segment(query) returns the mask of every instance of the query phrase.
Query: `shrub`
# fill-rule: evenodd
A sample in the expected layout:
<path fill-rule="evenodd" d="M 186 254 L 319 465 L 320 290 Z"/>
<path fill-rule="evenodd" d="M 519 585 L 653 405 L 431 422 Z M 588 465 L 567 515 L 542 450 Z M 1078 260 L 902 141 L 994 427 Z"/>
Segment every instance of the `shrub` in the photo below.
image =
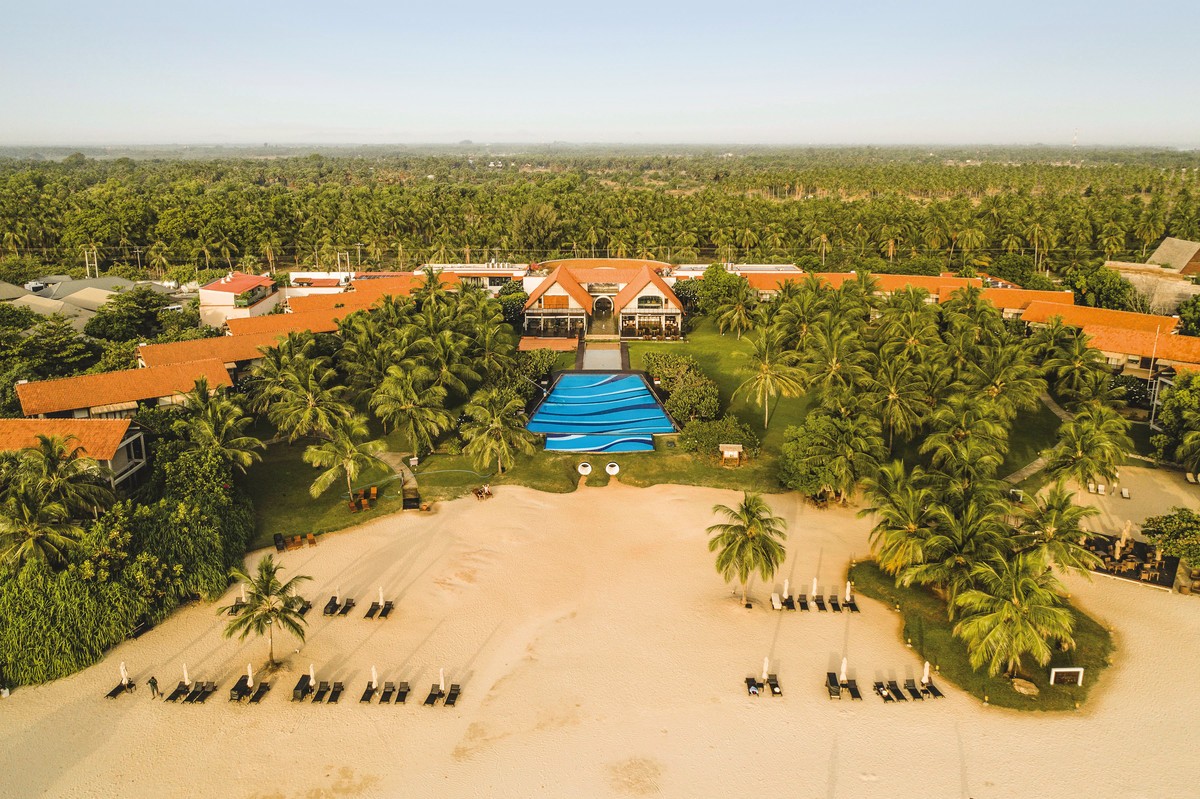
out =
<path fill-rule="evenodd" d="M 699 364 L 690 356 L 667 352 L 651 351 L 646 353 L 643 359 L 643 365 L 647 373 L 653 378 L 659 380 L 662 390 L 670 394 L 675 388 L 676 382 L 688 372 L 699 372 Z"/>
<path fill-rule="evenodd" d="M 758 454 L 760 443 L 758 438 L 747 424 L 742 422 L 732 415 L 727 414 L 721 418 L 710 421 L 691 421 L 683 427 L 679 440 L 679 446 L 681 450 L 700 454 L 715 458 L 719 456 L 718 445 L 723 444 L 741 444 L 746 453 L 754 457 Z"/>
<path fill-rule="evenodd" d="M 674 387 L 664 405 L 668 413 L 677 420 L 683 421 L 704 420 L 710 419 L 716 415 L 719 409 L 719 394 L 717 386 L 712 380 L 697 371 L 688 370 L 674 381 Z"/>

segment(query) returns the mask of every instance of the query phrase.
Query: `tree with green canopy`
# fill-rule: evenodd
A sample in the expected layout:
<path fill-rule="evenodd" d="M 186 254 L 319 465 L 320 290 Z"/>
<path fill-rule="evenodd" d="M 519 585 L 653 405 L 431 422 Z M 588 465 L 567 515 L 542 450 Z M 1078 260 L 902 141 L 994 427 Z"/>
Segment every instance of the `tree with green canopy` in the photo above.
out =
<path fill-rule="evenodd" d="M 711 536 L 708 545 L 709 552 L 717 552 L 716 567 L 727 583 L 736 579 L 740 586 L 742 604 L 746 602 L 746 586 L 751 574 L 757 572 L 762 581 L 770 580 L 785 557 L 786 520 L 774 514 L 761 495 L 744 492 L 742 502 L 733 508 L 720 504 L 713 505 L 713 513 L 726 520 L 710 526 L 705 531 Z"/>
<path fill-rule="evenodd" d="M 273 649 L 275 628 L 290 633 L 301 641 L 305 641 L 305 627 L 307 623 L 301 612 L 306 599 L 298 594 L 298 587 L 312 578 L 306 575 L 297 575 L 284 582 L 280 578 L 281 566 L 274 561 L 273 555 L 267 554 L 260 559 L 254 573 L 250 574 L 240 567 L 231 570 L 232 577 L 246 586 L 246 603 L 219 608 L 221 615 L 232 613 L 234 618 L 225 626 L 224 637 L 238 636 L 241 641 L 251 634 L 268 637 L 268 668 L 277 667 Z"/>

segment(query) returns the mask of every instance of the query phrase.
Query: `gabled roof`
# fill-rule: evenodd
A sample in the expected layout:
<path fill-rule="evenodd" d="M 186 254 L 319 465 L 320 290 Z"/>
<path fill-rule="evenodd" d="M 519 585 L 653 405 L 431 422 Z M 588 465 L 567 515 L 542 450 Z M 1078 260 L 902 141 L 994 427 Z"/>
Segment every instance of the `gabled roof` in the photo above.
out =
<path fill-rule="evenodd" d="M 263 357 L 260 348 L 274 347 L 282 337 L 277 333 L 268 331 L 237 336 L 223 336 L 160 344 L 140 344 L 137 352 L 146 367 L 208 359 L 217 359 L 227 364 L 249 361 Z"/>
<path fill-rule="evenodd" d="M 115 456 L 126 436 L 132 423 L 130 419 L 0 419 L 0 451 L 15 451 L 37 445 L 39 435 L 50 437 L 66 438 L 72 435 L 76 440 L 76 445 L 82 447 L 87 456 L 101 461 L 112 460 Z"/>
<path fill-rule="evenodd" d="M 1045 302 L 1069 305 L 1074 305 L 1074 293 L 1068 290 L 1064 291 L 1052 291 L 998 288 L 984 288 L 980 297 L 991 302 L 999 309 L 1025 309 L 1034 302 Z M 952 295 L 952 291 L 939 295 L 939 302 L 946 302 Z"/>
<path fill-rule="evenodd" d="M 660 290 L 667 304 L 672 305 L 679 311 L 683 310 L 682 305 L 670 287 L 654 272 L 648 267 L 643 267 L 639 274 L 620 291 L 613 300 L 613 314 L 619 314 L 647 285 L 653 285 Z"/>
<path fill-rule="evenodd" d="M 62 302 L 85 310 L 96 311 L 110 300 L 117 292 L 95 287 L 87 287 L 60 297 Z"/>
<path fill-rule="evenodd" d="M 174 396 L 191 390 L 197 378 L 206 377 L 211 388 L 232 386 L 232 382 L 222 361 L 211 359 L 140 369 L 136 369 L 18 384 L 15 389 L 25 415 L 31 416 Z"/>
<path fill-rule="evenodd" d="M 1158 361 L 1167 361 L 1173 363 L 1200 365 L 1200 337 L 1150 332 L 1108 327 L 1097 325 L 1091 325 L 1082 328 L 1091 346 L 1104 352 L 1145 357 L 1153 357 Z"/>
<path fill-rule="evenodd" d="M 72 294 L 85 289 L 98 289 L 111 292 L 126 290 L 135 286 L 134 282 L 120 277 L 99 277 L 62 281 L 57 283 L 47 290 L 40 292 L 41 296 L 52 299 L 61 300 Z"/>
<path fill-rule="evenodd" d="M 4 281 L 0 281 L 0 301 L 10 300 L 25 296 L 31 293 L 22 287 Z"/>
<path fill-rule="evenodd" d="M 1200 252 L 1200 243 L 1171 237 L 1167 237 L 1163 241 L 1149 257 L 1146 263 L 1155 264 L 1167 267 L 1176 272 L 1182 271 Z"/>
<path fill-rule="evenodd" d="M 296 313 L 270 314 L 253 317 L 227 319 L 226 324 L 233 337 L 252 334 L 269 334 L 284 335 L 288 333 L 306 331 L 316 333 L 336 332 L 338 328 L 337 321 L 363 308 L 341 308 L 336 309 L 308 311 Z"/>
<path fill-rule="evenodd" d="M 581 305 L 587 313 L 592 313 L 593 299 L 564 266 L 559 266 L 548 276 L 544 279 L 530 295 L 525 305 L 527 310 L 554 285 L 561 285 L 567 293 Z"/>
<path fill-rule="evenodd" d="M 1037 301 L 1027 307 L 1022 317 L 1023 321 L 1035 323 L 1045 323 L 1056 317 L 1061 317 L 1064 324 L 1075 327 L 1100 326 L 1128 330 L 1167 333 L 1172 332 L 1178 323 L 1178 318 L 1136 313 L 1084 306 L 1068 306 L 1060 303 Z"/>
<path fill-rule="evenodd" d="M 220 278 L 201 287 L 201 290 L 225 292 L 234 294 L 238 294 L 260 286 L 269 286 L 273 285 L 272 277 L 265 275 L 254 275 L 238 272 L 231 272 L 226 277 Z"/>

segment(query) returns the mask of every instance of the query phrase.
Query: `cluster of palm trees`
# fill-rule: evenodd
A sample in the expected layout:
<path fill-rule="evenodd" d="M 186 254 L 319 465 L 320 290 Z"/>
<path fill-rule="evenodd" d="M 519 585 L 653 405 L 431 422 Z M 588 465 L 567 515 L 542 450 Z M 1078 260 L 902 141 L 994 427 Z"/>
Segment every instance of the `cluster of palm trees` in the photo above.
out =
<path fill-rule="evenodd" d="M 30 562 L 41 562 L 57 568 L 63 565 L 83 534 L 83 520 L 95 516 L 111 502 L 113 497 L 105 469 L 94 459 L 86 456 L 75 438 L 38 435 L 36 445 L 21 450 L 0 454 L 0 567 L 18 569 Z"/>

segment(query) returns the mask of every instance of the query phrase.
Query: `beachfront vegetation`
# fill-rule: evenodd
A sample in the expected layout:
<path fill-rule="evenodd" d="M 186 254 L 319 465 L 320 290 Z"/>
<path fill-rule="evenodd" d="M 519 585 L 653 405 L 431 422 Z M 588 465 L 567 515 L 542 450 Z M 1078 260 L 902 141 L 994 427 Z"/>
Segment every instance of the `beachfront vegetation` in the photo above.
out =
<path fill-rule="evenodd" d="M 276 667 L 273 646 L 275 629 L 285 631 L 304 642 L 306 622 L 302 612 L 305 599 L 297 593 L 300 584 L 311 579 L 305 575 L 297 575 L 282 583 L 279 577 L 280 567 L 270 553 L 260 558 L 253 575 L 238 566 L 231 570 L 231 576 L 245 587 L 246 600 L 219 609 L 218 613 L 234 615 L 224 629 L 225 638 L 236 635 L 243 641 L 250 633 L 260 637 L 265 633 L 268 638 L 268 668 Z"/>
<path fill-rule="evenodd" d="M 746 586 L 751 575 L 755 573 L 765 582 L 770 581 L 785 557 L 786 520 L 775 515 L 761 495 L 744 492 L 742 501 L 734 508 L 719 503 L 713 506 L 713 513 L 726 520 L 710 526 L 705 531 L 711 536 L 707 546 L 711 552 L 717 552 L 716 569 L 728 583 L 736 580 L 740 587 L 742 604 L 746 603 Z"/>
<path fill-rule="evenodd" d="M 1164 554 L 1182 557 L 1193 568 L 1200 565 L 1200 515 L 1190 509 L 1174 506 L 1168 513 L 1147 518 L 1142 524 L 1142 533 L 1156 543 Z"/>

